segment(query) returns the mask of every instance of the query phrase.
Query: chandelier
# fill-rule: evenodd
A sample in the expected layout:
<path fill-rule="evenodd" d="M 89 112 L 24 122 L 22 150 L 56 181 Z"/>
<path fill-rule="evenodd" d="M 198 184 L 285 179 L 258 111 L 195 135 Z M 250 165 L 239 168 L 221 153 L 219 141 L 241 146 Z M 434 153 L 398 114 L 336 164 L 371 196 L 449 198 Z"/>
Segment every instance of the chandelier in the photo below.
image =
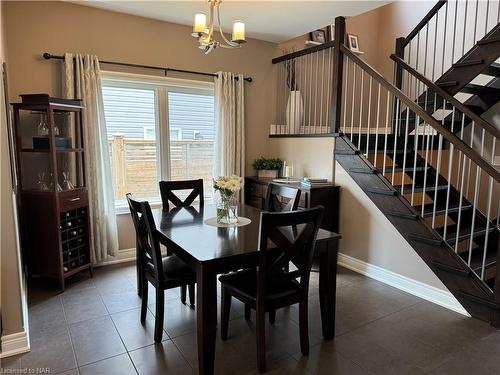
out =
<path fill-rule="evenodd" d="M 199 13 L 195 14 L 194 24 L 192 36 L 198 39 L 199 48 L 203 50 L 206 55 L 218 47 L 229 48 L 239 48 L 246 42 L 245 37 L 245 26 L 243 22 L 239 20 L 233 21 L 233 28 L 231 41 L 227 39 L 222 30 L 219 8 L 222 0 L 208 0 L 209 8 L 209 14 L 208 25 L 207 22 L 207 15 L 204 13 Z M 214 39 L 214 28 L 215 20 L 217 20 L 218 32 L 222 40 L 221 42 Z"/>

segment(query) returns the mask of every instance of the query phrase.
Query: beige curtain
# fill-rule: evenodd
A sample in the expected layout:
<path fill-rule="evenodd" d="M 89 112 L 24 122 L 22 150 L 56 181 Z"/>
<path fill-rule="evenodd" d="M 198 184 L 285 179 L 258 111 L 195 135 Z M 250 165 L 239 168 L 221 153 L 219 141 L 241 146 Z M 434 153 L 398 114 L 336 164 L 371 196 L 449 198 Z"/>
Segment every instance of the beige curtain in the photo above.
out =
<path fill-rule="evenodd" d="M 244 176 L 245 162 L 245 136 L 244 113 L 244 79 L 243 75 L 237 75 L 227 72 L 218 72 L 215 81 L 215 114 L 216 136 L 215 149 L 216 159 L 214 171 L 214 176 L 226 176 L 233 175 Z"/>
<path fill-rule="evenodd" d="M 66 98 L 73 98 L 82 99 L 84 108 L 83 114 L 85 157 L 90 216 L 92 244 L 92 263 L 98 263 L 106 259 L 110 256 L 115 256 L 118 251 L 118 238 L 112 181 L 103 102 L 99 62 L 96 56 L 73 54 L 66 53 L 65 58 L 63 84 L 63 91 Z"/>

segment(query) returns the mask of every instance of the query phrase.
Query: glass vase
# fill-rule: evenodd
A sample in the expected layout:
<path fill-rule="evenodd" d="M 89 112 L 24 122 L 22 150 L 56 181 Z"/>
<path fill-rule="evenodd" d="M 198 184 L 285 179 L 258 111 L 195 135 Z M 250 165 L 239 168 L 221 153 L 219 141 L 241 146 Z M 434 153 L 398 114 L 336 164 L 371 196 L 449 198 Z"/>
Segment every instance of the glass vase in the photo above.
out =
<path fill-rule="evenodd" d="M 233 196 L 221 195 L 217 203 L 217 222 L 220 224 L 224 224 L 228 225 L 238 223 L 237 212 L 237 208 L 238 206 Z"/>

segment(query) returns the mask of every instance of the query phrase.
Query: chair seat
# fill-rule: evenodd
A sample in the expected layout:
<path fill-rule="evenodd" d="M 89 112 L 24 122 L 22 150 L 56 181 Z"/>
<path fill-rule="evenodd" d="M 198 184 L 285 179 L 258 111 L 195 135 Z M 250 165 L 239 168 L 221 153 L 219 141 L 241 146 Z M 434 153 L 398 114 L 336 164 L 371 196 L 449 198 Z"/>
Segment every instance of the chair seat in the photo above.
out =
<path fill-rule="evenodd" d="M 185 262 L 175 255 L 171 255 L 162 258 L 162 266 L 165 277 L 165 281 L 174 281 L 178 280 L 180 281 L 189 280 L 196 281 L 196 273 L 185 264 Z M 147 266 L 147 271 L 152 275 L 154 275 L 153 267 L 150 263 Z"/>
<path fill-rule="evenodd" d="M 255 300 L 257 291 L 257 274 L 256 269 L 251 269 L 247 270 L 239 271 L 233 273 L 221 276 L 219 279 L 223 286 L 228 288 L 236 292 L 242 296 L 250 300 Z M 294 296 L 295 295 L 300 296 L 303 291 L 299 283 L 295 280 L 281 280 L 283 281 L 272 283 L 268 283 L 266 297 L 266 301 L 273 301 Z"/>

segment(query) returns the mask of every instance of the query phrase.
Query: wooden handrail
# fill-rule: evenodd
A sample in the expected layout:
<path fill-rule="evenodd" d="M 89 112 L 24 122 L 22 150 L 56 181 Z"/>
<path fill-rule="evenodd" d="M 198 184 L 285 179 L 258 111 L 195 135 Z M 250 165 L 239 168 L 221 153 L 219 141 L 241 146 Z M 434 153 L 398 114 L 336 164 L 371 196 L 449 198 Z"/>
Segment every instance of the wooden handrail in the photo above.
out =
<path fill-rule="evenodd" d="M 500 139 L 500 131 L 494 126 L 472 111 L 459 101 L 440 87 L 413 68 L 402 59 L 394 54 L 389 57 L 398 64 L 400 64 L 404 69 L 437 93 L 447 101 L 457 108 L 468 117 L 478 125 L 494 136 L 495 138 Z"/>
<path fill-rule="evenodd" d="M 426 15 L 417 25 L 408 35 L 405 39 L 402 46 L 404 48 L 420 31 L 428 22 L 440 9 L 443 6 L 447 3 L 447 0 L 438 0 L 438 2 Z"/>
<path fill-rule="evenodd" d="M 293 59 L 302 56 L 317 52 L 325 49 L 332 48 L 333 48 L 335 44 L 334 40 L 322 44 L 307 48 L 287 54 L 277 57 L 272 59 L 272 64 L 276 64 L 285 61 Z"/>
<path fill-rule="evenodd" d="M 390 92 L 397 97 L 422 119 L 444 137 L 448 142 L 453 143 L 455 147 L 466 155 L 480 167 L 490 176 L 500 183 L 500 172 L 496 170 L 493 166 L 478 154 L 478 153 L 440 123 L 400 90 L 388 81 L 377 71 L 347 48 L 344 44 L 341 44 L 341 50 L 343 54 L 347 56 L 371 76 Z"/>

